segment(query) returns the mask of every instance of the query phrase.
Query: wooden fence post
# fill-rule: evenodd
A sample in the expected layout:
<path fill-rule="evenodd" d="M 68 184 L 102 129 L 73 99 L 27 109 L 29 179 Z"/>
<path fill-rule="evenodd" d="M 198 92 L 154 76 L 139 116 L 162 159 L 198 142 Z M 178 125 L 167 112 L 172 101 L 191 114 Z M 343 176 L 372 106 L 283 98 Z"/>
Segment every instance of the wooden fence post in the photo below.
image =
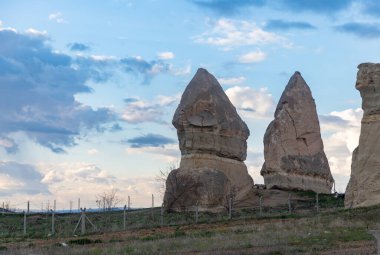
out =
<path fill-rule="evenodd" d="M 86 208 L 83 209 L 81 209 L 81 215 L 75 228 L 73 232 L 74 235 L 76 231 L 80 223 L 81 223 L 81 234 L 84 235 L 86 231 L 86 226 L 85 224 L 86 218 L 87 220 L 92 226 L 94 230 L 98 229 L 96 227 L 85 214 Z"/>
<path fill-rule="evenodd" d="M 154 196 L 152 193 L 152 205 L 151 216 L 153 220 L 154 217 Z"/>
<path fill-rule="evenodd" d="M 196 224 L 198 224 L 199 210 L 198 202 L 197 201 L 196 208 L 196 212 L 195 216 Z"/>
<path fill-rule="evenodd" d="M 163 227 L 164 221 L 164 217 L 163 219 L 164 213 L 164 206 L 162 203 L 161 208 L 160 223 L 161 227 Z"/>
<path fill-rule="evenodd" d="M 123 215 L 123 229 L 126 230 L 126 205 L 124 206 Z"/>
<path fill-rule="evenodd" d="M 26 235 L 27 229 L 27 219 L 26 215 L 27 215 L 26 211 L 22 211 L 24 212 L 24 220 L 23 231 L 23 235 Z"/>
<path fill-rule="evenodd" d="M 85 212 L 86 209 L 84 208 L 81 213 L 81 222 L 82 220 L 81 224 L 82 222 L 81 227 L 81 234 L 84 235 L 85 235 L 86 229 L 85 223 L 86 219 Z"/>
<path fill-rule="evenodd" d="M 229 219 L 233 218 L 232 217 L 232 197 L 230 197 L 229 200 Z"/>
<path fill-rule="evenodd" d="M 316 193 L 316 205 L 317 213 L 319 213 L 319 193 Z"/>
<path fill-rule="evenodd" d="M 52 210 L 52 227 L 51 231 L 52 233 L 50 234 L 54 235 L 55 233 L 55 212 L 56 211 Z"/>

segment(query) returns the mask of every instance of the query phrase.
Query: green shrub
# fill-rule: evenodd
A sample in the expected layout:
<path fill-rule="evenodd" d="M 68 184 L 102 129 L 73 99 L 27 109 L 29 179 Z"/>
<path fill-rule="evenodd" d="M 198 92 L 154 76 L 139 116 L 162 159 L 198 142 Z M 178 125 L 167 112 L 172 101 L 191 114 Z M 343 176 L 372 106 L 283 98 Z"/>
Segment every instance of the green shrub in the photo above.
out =
<path fill-rule="evenodd" d="M 93 242 L 93 241 L 87 238 L 83 238 L 79 239 L 71 240 L 67 243 L 71 244 L 84 245 L 88 244 L 92 244 Z"/>

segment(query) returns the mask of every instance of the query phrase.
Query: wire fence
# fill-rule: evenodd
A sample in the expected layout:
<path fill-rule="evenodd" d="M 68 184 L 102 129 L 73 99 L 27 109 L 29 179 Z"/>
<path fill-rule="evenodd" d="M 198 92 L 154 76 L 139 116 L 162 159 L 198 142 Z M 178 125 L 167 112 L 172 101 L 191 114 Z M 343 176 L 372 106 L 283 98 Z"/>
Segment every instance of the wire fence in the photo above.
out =
<path fill-rule="evenodd" d="M 226 207 L 220 208 L 219 212 L 213 213 L 202 211 L 198 205 L 176 208 L 178 212 L 167 212 L 163 206 L 159 207 L 154 207 L 154 197 L 152 194 L 152 206 L 149 208 L 132 208 L 130 205 L 130 198 L 124 207 L 110 208 L 81 208 L 78 202 L 79 209 L 56 210 L 57 204 L 53 200 L 52 207 L 49 206 L 41 211 L 33 210 L 30 202 L 26 203 L 26 208 L 14 210 L 4 207 L 0 208 L 0 237 L 19 237 L 24 236 L 32 238 L 61 237 L 67 237 L 75 235 L 81 235 L 130 230 L 134 229 L 171 226 L 186 225 L 204 223 L 211 223 L 232 220 L 230 219 L 238 220 L 273 217 L 283 218 L 305 216 L 314 216 L 320 213 L 337 211 L 343 209 L 343 199 L 329 195 L 320 195 L 316 194 L 315 198 L 301 201 L 293 199 L 289 196 L 287 201 L 283 201 L 280 206 L 266 206 L 264 201 L 260 198 L 259 205 L 241 207 L 235 206 L 231 200 Z"/>

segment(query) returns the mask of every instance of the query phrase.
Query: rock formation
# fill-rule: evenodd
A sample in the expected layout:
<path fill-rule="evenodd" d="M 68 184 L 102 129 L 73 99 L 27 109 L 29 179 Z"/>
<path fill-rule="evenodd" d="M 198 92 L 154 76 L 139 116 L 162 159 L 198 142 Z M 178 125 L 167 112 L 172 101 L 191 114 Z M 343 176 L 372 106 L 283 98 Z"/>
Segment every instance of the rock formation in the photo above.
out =
<path fill-rule="evenodd" d="M 261 174 L 268 189 L 275 188 L 297 190 L 310 190 L 321 193 L 330 193 L 334 181 L 330 171 L 329 165 L 323 149 L 323 143 L 321 138 L 319 122 L 316 110 L 316 106 L 309 87 L 304 80 L 299 72 L 296 72 L 290 79 L 277 105 L 274 116 L 275 118 L 269 125 L 264 136 L 264 152 L 265 162 L 262 167 Z"/>
<path fill-rule="evenodd" d="M 351 177 L 346 190 L 345 199 L 345 206 L 349 208 L 369 206 L 373 205 L 380 204 L 380 64 L 365 63 L 359 65 L 358 70 L 357 79 L 355 87 L 360 93 L 362 100 L 363 117 L 361 123 L 361 129 L 359 141 L 359 145 L 354 151 L 352 156 Z"/>
<path fill-rule="evenodd" d="M 184 91 L 179 105 L 174 115 L 172 123 L 177 130 L 179 145 L 181 152 L 181 160 L 179 168 L 170 173 L 167 179 L 164 203 L 167 209 L 177 210 L 198 204 L 201 210 L 217 211 L 224 207 L 228 204 L 227 196 L 232 196 L 235 201 L 241 201 L 253 186 L 253 181 L 247 172 L 247 168 L 243 162 L 246 158 L 247 145 L 246 141 L 249 135 L 249 130 L 246 124 L 242 121 L 234 107 L 218 82 L 207 70 L 200 68 L 197 72 Z"/>

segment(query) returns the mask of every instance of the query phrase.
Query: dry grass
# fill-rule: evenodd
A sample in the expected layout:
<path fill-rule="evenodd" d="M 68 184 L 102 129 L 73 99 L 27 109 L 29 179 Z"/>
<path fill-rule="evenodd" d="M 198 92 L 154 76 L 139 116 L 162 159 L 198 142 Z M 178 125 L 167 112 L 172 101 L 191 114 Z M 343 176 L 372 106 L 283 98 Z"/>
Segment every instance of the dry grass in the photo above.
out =
<path fill-rule="evenodd" d="M 227 221 L 221 221 L 214 223 L 193 224 L 189 225 L 137 229 L 72 238 L 30 239 L 20 239 L 2 243 L 5 254 L 157 254 L 289 254 L 373 254 L 376 250 L 375 239 L 367 232 L 373 225 L 380 221 L 380 207 L 373 208 L 350 210 L 342 210 L 310 216 L 310 215 L 299 218 L 287 217 L 274 217 L 243 219 Z M 73 240 L 66 248 L 57 244 L 64 242 L 68 243 Z"/>

